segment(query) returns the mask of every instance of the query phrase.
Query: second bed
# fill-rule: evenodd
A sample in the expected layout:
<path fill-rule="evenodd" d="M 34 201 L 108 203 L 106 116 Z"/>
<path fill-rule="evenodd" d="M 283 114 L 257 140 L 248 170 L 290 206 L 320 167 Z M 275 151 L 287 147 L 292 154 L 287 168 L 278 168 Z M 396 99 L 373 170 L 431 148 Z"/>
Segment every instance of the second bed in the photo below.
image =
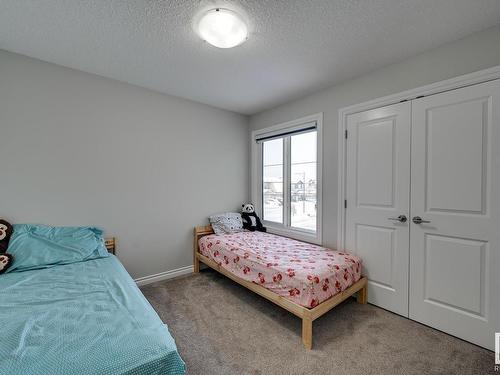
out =
<path fill-rule="evenodd" d="M 200 261 L 246 287 L 302 318 L 302 337 L 304 345 L 310 349 L 312 345 L 312 321 L 322 315 L 353 294 L 358 293 L 357 298 L 359 303 L 366 303 L 366 278 L 362 277 L 362 263 L 359 257 L 344 252 L 334 251 L 315 245 L 267 233 L 246 231 L 216 236 L 210 226 L 195 228 L 195 273 L 199 270 Z"/>

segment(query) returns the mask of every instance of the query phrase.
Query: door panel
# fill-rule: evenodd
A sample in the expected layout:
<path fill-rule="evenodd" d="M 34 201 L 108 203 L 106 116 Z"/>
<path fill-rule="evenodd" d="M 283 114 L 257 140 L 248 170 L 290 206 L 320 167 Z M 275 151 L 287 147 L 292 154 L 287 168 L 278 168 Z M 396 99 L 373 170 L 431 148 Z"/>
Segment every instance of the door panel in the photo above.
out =
<path fill-rule="evenodd" d="M 410 263 L 410 318 L 414 319 L 487 348 L 493 349 L 495 330 L 500 332 L 500 279 L 498 269 L 500 265 L 500 148 L 500 81 L 494 81 L 418 99 L 412 102 L 411 214 L 430 222 L 418 224 L 411 222 Z"/>
<path fill-rule="evenodd" d="M 348 137 L 347 150 L 346 197 L 347 201 L 346 220 L 346 250 L 358 254 L 363 260 L 363 272 L 368 278 L 368 301 L 374 304 L 408 317 L 408 272 L 409 250 L 409 224 L 388 219 L 404 215 L 408 216 L 410 176 L 409 170 L 410 114 L 410 104 L 406 102 L 360 113 L 350 115 L 347 120 Z"/>
<path fill-rule="evenodd" d="M 453 308 L 479 316 L 484 316 L 485 261 L 487 248 L 487 243 L 481 241 L 437 235 L 426 235 L 424 253 L 425 262 L 424 267 L 424 296 L 425 300 Z M 449 267 L 451 259 L 456 257 L 461 260 L 453 262 L 453 267 Z"/>
<path fill-rule="evenodd" d="M 364 275 L 368 277 L 372 284 L 389 289 L 394 292 L 392 276 L 392 272 L 386 272 L 392 269 L 392 261 L 394 254 L 394 241 L 395 243 L 394 233 L 395 229 L 360 224 L 356 226 L 356 234 L 355 238 L 356 242 L 355 248 L 360 250 L 358 254 L 362 257 L 364 265 Z M 385 258 L 385 262 L 378 261 Z"/>
<path fill-rule="evenodd" d="M 426 128 L 427 166 L 427 184 L 426 188 L 427 204 L 427 211 L 459 212 L 481 214 L 483 210 L 485 163 L 487 152 L 486 140 L 488 119 L 484 117 L 488 110 L 489 98 L 480 98 L 455 104 L 441 105 L 426 109 L 426 115 L 425 124 Z"/>
<path fill-rule="evenodd" d="M 359 124 L 358 128 L 357 163 L 358 190 L 357 199 L 358 206 L 393 207 L 394 203 L 393 194 L 394 178 L 393 174 L 394 166 L 394 148 L 395 118 L 388 118 L 390 119 L 379 121 L 370 121 L 366 123 Z M 377 150 L 372 149 L 374 144 L 377 145 Z M 375 164 L 378 168 L 372 168 Z"/>

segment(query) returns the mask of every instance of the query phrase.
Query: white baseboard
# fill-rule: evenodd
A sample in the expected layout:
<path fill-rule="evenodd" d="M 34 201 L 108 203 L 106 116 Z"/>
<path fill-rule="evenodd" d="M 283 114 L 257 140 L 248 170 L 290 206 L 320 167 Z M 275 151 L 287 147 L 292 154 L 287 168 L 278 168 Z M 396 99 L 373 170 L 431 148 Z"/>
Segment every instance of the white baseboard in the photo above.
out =
<path fill-rule="evenodd" d="M 159 273 L 138 278 L 134 280 L 137 284 L 139 286 L 150 284 L 154 282 L 165 280 L 184 275 L 189 274 L 194 272 L 193 265 L 192 265 L 184 267 Z"/>

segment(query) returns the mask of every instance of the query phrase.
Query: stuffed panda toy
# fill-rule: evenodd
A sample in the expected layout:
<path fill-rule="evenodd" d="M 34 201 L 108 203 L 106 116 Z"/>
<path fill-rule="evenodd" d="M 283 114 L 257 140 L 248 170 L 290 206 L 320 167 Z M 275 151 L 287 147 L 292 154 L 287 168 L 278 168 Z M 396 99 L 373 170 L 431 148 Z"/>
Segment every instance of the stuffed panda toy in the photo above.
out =
<path fill-rule="evenodd" d="M 262 223 L 256 213 L 253 204 L 248 203 L 242 205 L 242 210 L 241 217 L 242 215 L 243 228 L 252 231 L 256 231 L 266 232 L 266 228 L 262 224 Z"/>
<path fill-rule="evenodd" d="M 4 273 L 7 269 L 11 266 L 13 259 L 12 255 L 6 253 L 11 235 L 12 235 L 13 229 L 12 225 L 7 221 L 0 218 L 0 274 Z"/>

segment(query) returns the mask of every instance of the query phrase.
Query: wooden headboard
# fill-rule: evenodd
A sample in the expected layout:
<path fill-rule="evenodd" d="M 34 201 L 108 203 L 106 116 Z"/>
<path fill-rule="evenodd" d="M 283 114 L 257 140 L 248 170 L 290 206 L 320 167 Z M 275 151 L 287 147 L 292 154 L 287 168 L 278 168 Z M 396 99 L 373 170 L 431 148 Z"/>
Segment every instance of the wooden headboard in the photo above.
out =
<path fill-rule="evenodd" d="M 195 268 L 195 272 L 199 271 L 197 258 L 198 248 L 198 242 L 200 238 L 207 235 L 214 234 L 214 233 L 213 229 L 211 225 L 206 225 L 208 226 L 199 226 L 194 228 L 194 237 L 193 256 Z"/>
<path fill-rule="evenodd" d="M 204 236 L 209 235 L 214 233 L 213 229 L 211 225 L 206 225 L 208 226 L 199 226 L 194 228 L 194 246 L 195 252 L 197 252 L 198 244 L 199 239 Z"/>
<path fill-rule="evenodd" d="M 116 239 L 115 237 L 111 237 L 109 238 L 105 238 L 105 245 L 109 253 L 115 254 L 116 248 Z"/>

